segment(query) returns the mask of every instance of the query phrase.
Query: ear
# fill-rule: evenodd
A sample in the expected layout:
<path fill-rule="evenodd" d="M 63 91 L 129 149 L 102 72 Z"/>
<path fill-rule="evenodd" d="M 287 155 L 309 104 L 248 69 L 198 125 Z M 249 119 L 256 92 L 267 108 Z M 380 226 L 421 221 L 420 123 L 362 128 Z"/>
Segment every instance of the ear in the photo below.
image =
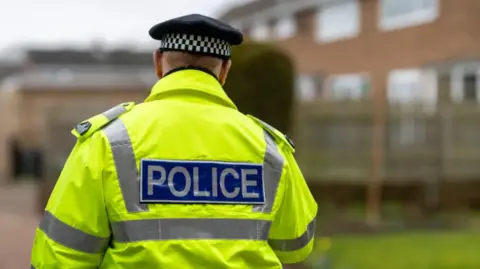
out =
<path fill-rule="evenodd" d="M 228 74 L 232 64 L 232 61 L 230 60 L 227 60 L 223 61 L 219 75 L 219 82 L 223 85 L 225 84 Z"/>
<path fill-rule="evenodd" d="M 160 50 L 156 50 L 153 55 L 154 64 L 155 70 L 155 72 L 158 78 L 160 79 L 163 77 L 163 73 L 162 58 L 163 54 Z"/>

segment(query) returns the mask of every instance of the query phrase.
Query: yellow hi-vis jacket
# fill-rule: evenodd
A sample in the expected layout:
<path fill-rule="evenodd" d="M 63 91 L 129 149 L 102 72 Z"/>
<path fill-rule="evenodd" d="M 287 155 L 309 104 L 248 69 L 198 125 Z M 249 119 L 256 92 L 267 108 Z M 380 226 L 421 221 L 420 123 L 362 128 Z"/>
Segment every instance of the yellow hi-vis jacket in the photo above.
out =
<path fill-rule="evenodd" d="M 294 145 L 280 132 L 253 117 L 242 114 L 224 92 L 219 82 L 209 73 L 194 69 L 179 69 L 160 79 L 144 103 L 137 105 L 130 103 L 122 104 L 79 124 L 72 132 L 77 138 L 77 142 L 66 163 L 47 204 L 44 216 L 36 232 L 31 259 L 32 268 L 41 269 L 105 268 L 126 269 L 173 268 L 192 269 L 250 268 L 261 269 L 281 268 L 281 264 L 297 263 L 305 259 L 312 250 L 317 206 L 293 156 Z"/>

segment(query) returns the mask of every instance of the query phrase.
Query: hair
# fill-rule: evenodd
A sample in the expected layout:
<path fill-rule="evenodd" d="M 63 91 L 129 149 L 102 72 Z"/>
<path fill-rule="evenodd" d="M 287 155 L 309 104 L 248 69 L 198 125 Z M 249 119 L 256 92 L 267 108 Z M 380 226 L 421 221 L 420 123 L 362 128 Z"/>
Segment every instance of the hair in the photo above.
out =
<path fill-rule="evenodd" d="M 186 52 L 174 51 L 164 51 L 164 57 L 165 61 L 168 66 L 168 69 L 171 69 L 188 66 L 193 66 L 203 68 L 215 73 L 219 72 L 220 68 L 223 63 L 222 59 L 211 56 L 191 53 Z"/>

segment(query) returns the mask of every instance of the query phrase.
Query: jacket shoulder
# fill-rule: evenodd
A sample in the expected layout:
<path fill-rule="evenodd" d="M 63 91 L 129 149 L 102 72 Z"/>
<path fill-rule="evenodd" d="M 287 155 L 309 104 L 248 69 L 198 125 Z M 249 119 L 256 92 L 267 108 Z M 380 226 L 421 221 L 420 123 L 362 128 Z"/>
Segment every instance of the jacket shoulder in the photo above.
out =
<path fill-rule="evenodd" d="M 134 102 L 126 102 L 128 103 L 123 103 L 113 107 L 106 111 L 102 113 L 96 115 L 79 123 L 71 132 L 79 140 L 84 140 L 90 137 L 96 132 L 100 130 L 108 124 L 122 115 L 130 111 L 134 108 L 135 104 Z"/>
<path fill-rule="evenodd" d="M 295 152 L 295 146 L 292 140 L 285 134 L 284 134 L 269 124 L 251 115 L 247 115 L 250 119 L 254 121 L 256 124 L 260 126 L 266 131 L 275 139 L 276 143 L 287 147 L 291 152 Z"/>

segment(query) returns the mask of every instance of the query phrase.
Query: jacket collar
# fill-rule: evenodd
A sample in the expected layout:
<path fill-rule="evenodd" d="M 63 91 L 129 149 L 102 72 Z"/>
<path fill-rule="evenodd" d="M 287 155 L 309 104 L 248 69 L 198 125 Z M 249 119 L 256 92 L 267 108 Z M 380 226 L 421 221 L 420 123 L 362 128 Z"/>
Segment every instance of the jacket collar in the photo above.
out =
<path fill-rule="evenodd" d="M 181 67 L 173 70 L 169 72 L 153 86 L 151 93 L 144 102 L 148 102 L 161 99 L 165 93 L 172 93 L 186 90 L 193 91 L 216 97 L 225 105 L 236 110 L 237 108 L 233 101 L 226 94 L 217 78 L 211 73 L 209 71 L 194 67 Z"/>

